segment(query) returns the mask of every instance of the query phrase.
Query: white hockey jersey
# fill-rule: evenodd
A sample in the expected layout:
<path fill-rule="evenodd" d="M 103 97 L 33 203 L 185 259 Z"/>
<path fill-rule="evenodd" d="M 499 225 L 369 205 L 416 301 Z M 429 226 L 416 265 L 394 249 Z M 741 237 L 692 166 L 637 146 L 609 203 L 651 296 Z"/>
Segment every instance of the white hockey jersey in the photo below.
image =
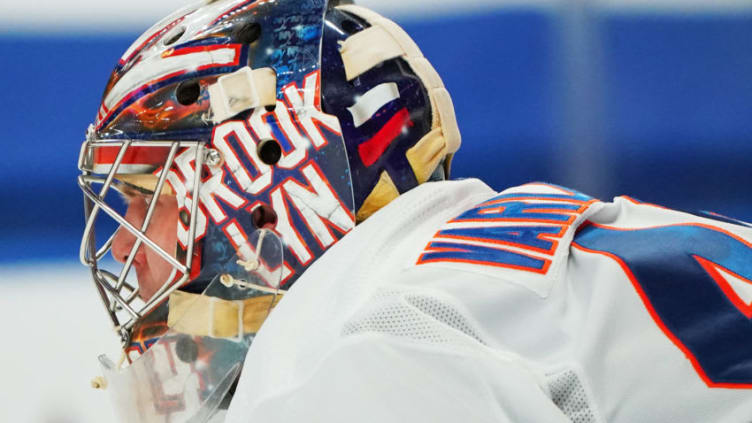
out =
<path fill-rule="evenodd" d="M 238 389 L 228 412 L 226 422 L 568 422 L 752 422 L 752 227 L 678 212 L 623 197 L 606 204 L 582 194 L 546 184 L 527 184 L 497 194 L 477 179 L 425 184 L 402 196 L 355 229 L 306 271 L 265 323 L 249 351 Z"/>

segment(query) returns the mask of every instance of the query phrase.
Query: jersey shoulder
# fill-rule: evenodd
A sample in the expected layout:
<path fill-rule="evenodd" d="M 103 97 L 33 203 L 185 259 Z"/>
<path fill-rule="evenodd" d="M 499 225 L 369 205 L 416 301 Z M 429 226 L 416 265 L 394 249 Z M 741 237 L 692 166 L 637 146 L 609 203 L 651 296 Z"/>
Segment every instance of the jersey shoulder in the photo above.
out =
<path fill-rule="evenodd" d="M 535 182 L 507 189 L 481 201 L 442 224 L 424 247 L 416 262 L 417 266 L 435 266 L 457 270 L 481 273 L 522 285 L 545 297 L 553 284 L 566 270 L 566 264 L 571 247 L 586 248 L 585 244 L 596 237 L 602 242 L 615 242 L 629 232 L 638 229 L 642 231 L 632 235 L 641 239 L 646 234 L 662 237 L 664 233 L 683 233 L 688 239 L 709 240 L 723 234 L 730 239 L 738 239 L 739 245 L 749 245 L 752 240 L 752 225 L 711 213 L 694 214 L 677 211 L 624 196 L 618 197 L 607 203 L 575 190 L 551 184 Z"/>
<path fill-rule="evenodd" d="M 656 324 L 690 361 L 704 383 L 711 388 L 752 389 L 752 344 L 740 341 L 752 338 L 752 228 L 748 224 L 712 214 L 699 215 L 682 212 L 638 201 L 629 197 L 619 197 L 591 217 L 578 231 L 571 247 L 584 255 L 604 258 L 596 263 L 617 263 L 615 274 L 623 274 L 639 295 L 641 301 Z"/>
<path fill-rule="evenodd" d="M 578 228 L 592 215 L 604 207 L 603 203 L 583 193 L 556 185 L 535 182 L 504 190 L 475 205 L 444 223 L 431 238 L 417 260 L 417 266 L 436 266 L 480 273 L 514 282 L 529 288 L 541 296 L 547 295 L 553 283 L 564 270 L 570 244 Z"/>

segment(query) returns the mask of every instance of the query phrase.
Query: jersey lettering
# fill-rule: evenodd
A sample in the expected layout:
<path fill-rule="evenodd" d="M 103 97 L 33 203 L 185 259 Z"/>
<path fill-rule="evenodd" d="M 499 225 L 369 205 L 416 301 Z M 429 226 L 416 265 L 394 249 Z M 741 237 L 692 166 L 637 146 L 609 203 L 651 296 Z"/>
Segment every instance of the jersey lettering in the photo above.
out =
<path fill-rule="evenodd" d="M 595 200 L 583 194 L 548 185 L 549 191 L 554 190 L 562 193 L 547 193 L 525 192 L 501 194 L 465 212 L 448 222 L 434 237 L 418 260 L 417 264 L 446 262 L 461 263 L 510 268 L 540 274 L 546 274 L 556 253 L 559 241 L 575 221 Z"/>
<path fill-rule="evenodd" d="M 508 250 L 477 245 L 445 242 L 431 242 L 428 247 L 428 251 L 420 257 L 418 264 L 437 262 L 460 262 L 490 266 L 506 267 L 538 273 L 546 273 L 551 262 L 547 259 L 541 259 Z"/>
<path fill-rule="evenodd" d="M 496 244 L 506 245 L 531 250 L 548 254 L 553 254 L 558 242 L 550 238 L 560 238 L 563 234 L 564 226 L 502 226 L 500 227 L 483 227 L 451 228 L 443 230 L 439 232 L 443 237 L 452 239 L 474 241 L 481 241 Z"/>

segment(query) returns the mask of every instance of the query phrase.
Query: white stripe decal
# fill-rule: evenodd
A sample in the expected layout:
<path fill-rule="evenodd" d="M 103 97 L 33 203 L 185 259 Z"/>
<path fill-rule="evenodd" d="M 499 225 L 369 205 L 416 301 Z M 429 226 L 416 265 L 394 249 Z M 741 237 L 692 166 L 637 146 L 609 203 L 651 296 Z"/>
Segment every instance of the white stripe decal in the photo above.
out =
<path fill-rule="evenodd" d="M 153 82 L 161 78 L 177 72 L 187 72 L 208 65 L 231 65 L 236 62 L 239 51 L 234 47 L 211 50 L 198 51 L 193 53 L 164 57 L 157 55 L 147 58 L 126 73 L 116 84 L 109 93 L 104 102 L 104 106 L 109 109 L 113 109 L 121 100 L 146 82 Z"/>
<path fill-rule="evenodd" d="M 154 171 L 158 166 L 156 165 L 127 164 L 122 164 L 118 167 L 117 174 L 148 174 Z M 92 171 L 95 174 L 108 174 L 112 168 L 112 164 L 98 164 L 93 166 Z"/>
<path fill-rule="evenodd" d="M 347 109 L 352 115 L 355 126 L 359 127 L 372 118 L 375 113 L 382 107 L 390 102 L 400 98 L 399 90 L 396 83 L 383 83 L 373 88 L 359 98 L 353 106 Z"/>
<path fill-rule="evenodd" d="M 140 36 L 126 51 L 121 58 L 120 63 L 124 63 L 129 60 L 150 41 L 155 37 L 156 37 L 170 28 L 170 30 L 177 25 L 178 21 L 184 19 L 187 14 L 188 10 L 182 9 L 181 10 L 172 14 L 166 18 L 160 21 Z"/>

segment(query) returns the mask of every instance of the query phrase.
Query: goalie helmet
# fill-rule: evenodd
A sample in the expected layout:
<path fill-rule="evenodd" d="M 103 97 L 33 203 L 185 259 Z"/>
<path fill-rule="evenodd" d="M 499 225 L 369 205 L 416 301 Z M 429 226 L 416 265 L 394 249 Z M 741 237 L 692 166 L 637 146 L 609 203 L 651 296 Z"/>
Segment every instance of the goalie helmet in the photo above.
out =
<path fill-rule="evenodd" d="M 254 273 L 254 288 L 243 296 L 256 298 L 289 288 L 306 268 L 352 228 L 405 191 L 431 179 L 444 179 L 460 139 L 450 98 L 439 76 L 407 34 L 394 23 L 371 11 L 342 1 L 296 0 L 206 0 L 178 11 L 147 30 L 122 56 L 109 79 L 95 123 L 90 127 L 79 158 L 79 184 L 84 193 L 86 222 L 80 253 L 81 261 L 90 268 L 99 293 L 126 350 L 144 353 L 167 329 L 173 309 L 172 303 L 185 295 L 200 295 L 217 277 Z M 132 273 L 140 254 L 150 254 L 168 265 L 156 289 L 146 290 Z M 247 265 L 259 256 L 258 230 L 281 241 L 280 265 L 267 269 Z M 132 219 L 116 191 L 144 199 L 141 217 Z M 168 224 L 175 246 L 151 238 L 150 232 Z M 171 223 L 158 218 L 161 200 L 174 202 Z M 131 240 L 116 256 L 121 265 L 107 259 L 125 233 Z M 260 323 L 247 326 L 240 322 L 238 331 L 252 335 Z"/>

